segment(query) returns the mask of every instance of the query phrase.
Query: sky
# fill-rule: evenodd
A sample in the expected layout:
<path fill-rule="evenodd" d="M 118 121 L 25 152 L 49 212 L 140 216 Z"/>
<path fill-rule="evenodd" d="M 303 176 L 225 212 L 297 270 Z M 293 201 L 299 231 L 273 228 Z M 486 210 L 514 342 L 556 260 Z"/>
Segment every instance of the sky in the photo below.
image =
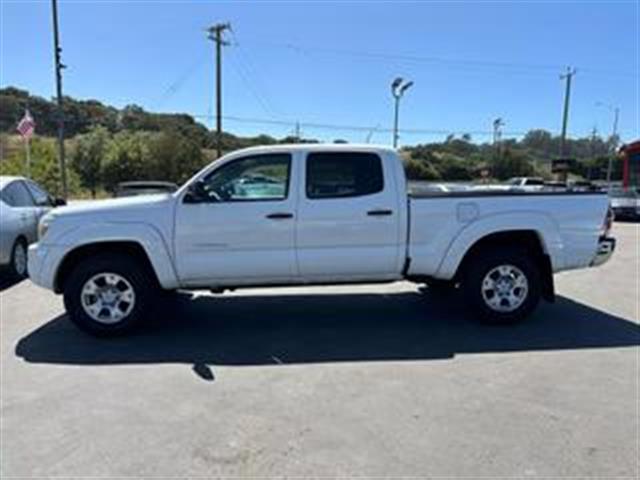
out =
<path fill-rule="evenodd" d="M 83 1 L 59 0 L 59 23 L 64 69 L 63 93 L 79 99 L 94 99 L 120 108 L 132 103 L 156 112 L 187 112 L 213 127 L 214 43 L 206 39 L 205 27 L 218 22 L 230 22 L 233 31 L 224 35 L 229 44 L 223 48 L 223 101 L 224 129 L 239 135 L 266 133 L 281 137 L 293 133 L 298 121 L 302 135 L 329 141 L 339 138 L 354 142 L 390 143 L 393 115 L 390 81 L 399 76 L 415 82 L 402 99 L 400 107 L 401 145 L 443 140 L 448 133 L 459 135 L 470 132 L 474 141 L 490 141 L 493 120 L 500 116 L 505 122 L 504 137 L 514 137 L 536 127 L 560 133 L 565 82 L 559 76 L 569 66 L 574 67 L 568 135 L 588 136 L 595 127 L 602 136 L 611 133 L 614 107 L 620 107 L 619 131 L 624 142 L 639 138 L 639 7 L 637 1 L 510 1 L 494 2 L 472 1 L 408 2 L 397 1 L 317 2 L 287 1 Z M 0 0 L 0 86 L 15 86 L 49 99 L 55 94 L 50 1 Z"/>

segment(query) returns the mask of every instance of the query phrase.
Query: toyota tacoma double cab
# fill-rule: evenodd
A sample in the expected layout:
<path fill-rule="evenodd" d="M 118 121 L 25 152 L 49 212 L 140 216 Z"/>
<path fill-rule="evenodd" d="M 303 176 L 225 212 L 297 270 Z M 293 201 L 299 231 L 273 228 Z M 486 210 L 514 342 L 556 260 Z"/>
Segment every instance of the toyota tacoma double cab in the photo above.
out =
<path fill-rule="evenodd" d="M 28 267 L 32 282 L 62 295 L 70 319 L 81 329 L 100 336 L 125 333 L 145 318 L 161 292 L 179 289 L 210 289 L 218 291 L 248 287 L 343 284 L 409 280 L 439 289 L 455 288 L 465 296 L 473 317 L 495 323 L 512 323 L 529 315 L 541 299 L 554 300 L 553 273 L 598 265 L 609 259 L 616 243 L 609 235 L 611 217 L 606 194 L 591 192 L 558 192 L 481 189 L 410 192 L 401 159 L 395 151 L 384 147 L 316 144 L 256 147 L 233 152 L 210 164 L 174 193 L 108 200 L 60 208 L 44 216 L 39 225 L 39 242 L 29 247 Z"/>

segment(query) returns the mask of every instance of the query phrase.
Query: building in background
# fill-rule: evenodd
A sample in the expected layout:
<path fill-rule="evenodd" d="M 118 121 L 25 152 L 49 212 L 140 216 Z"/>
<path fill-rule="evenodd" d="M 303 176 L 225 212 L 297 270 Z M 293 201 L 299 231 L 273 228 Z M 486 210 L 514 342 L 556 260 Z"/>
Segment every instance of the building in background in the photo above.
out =
<path fill-rule="evenodd" d="M 624 145 L 619 149 L 620 156 L 623 162 L 623 190 L 633 190 L 638 191 L 640 182 L 640 140 Z"/>

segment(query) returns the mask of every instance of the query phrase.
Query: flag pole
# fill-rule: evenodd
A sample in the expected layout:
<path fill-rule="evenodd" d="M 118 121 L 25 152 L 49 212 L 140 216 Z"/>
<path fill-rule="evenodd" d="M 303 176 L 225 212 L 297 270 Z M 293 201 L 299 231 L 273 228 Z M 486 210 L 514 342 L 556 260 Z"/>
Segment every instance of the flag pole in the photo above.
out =
<path fill-rule="evenodd" d="M 31 178 L 31 161 L 30 142 L 30 138 L 29 136 L 25 138 L 26 161 L 26 174 L 27 178 Z"/>

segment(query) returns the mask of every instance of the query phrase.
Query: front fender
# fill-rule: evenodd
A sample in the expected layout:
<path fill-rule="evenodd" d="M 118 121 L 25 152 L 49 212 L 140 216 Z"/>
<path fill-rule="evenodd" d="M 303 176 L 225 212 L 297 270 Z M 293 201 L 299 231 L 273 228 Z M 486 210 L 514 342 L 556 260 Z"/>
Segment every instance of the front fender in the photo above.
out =
<path fill-rule="evenodd" d="M 497 233 L 522 230 L 533 231 L 538 235 L 543 249 L 550 257 L 553 271 L 561 269 L 563 264 L 563 243 L 559 228 L 550 216 L 539 212 L 517 212 L 519 213 L 494 214 L 480 219 L 469 224 L 456 235 L 450 244 L 439 266 L 435 277 L 447 279 L 453 278 L 465 255 L 474 244 L 486 236 Z"/>
<path fill-rule="evenodd" d="M 137 222 L 103 222 L 99 223 L 91 223 L 77 227 L 64 234 L 56 240 L 56 246 L 65 246 L 58 265 L 62 264 L 66 256 L 77 248 L 92 244 L 112 242 L 135 242 L 143 248 L 153 268 L 161 286 L 166 289 L 176 289 L 179 285 L 178 279 L 168 245 L 160 231 L 151 225 Z"/>

